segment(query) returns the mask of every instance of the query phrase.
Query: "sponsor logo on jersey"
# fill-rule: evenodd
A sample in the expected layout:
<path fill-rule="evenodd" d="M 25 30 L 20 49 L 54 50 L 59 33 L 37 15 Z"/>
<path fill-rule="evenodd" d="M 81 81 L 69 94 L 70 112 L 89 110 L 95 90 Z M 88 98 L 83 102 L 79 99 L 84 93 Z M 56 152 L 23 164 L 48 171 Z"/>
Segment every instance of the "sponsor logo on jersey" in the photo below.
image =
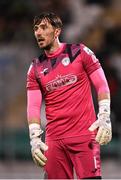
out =
<path fill-rule="evenodd" d="M 67 57 L 66 57 L 62 59 L 62 63 L 64 66 L 68 66 L 70 63 L 70 59 Z"/>
<path fill-rule="evenodd" d="M 56 77 L 57 78 L 47 83 L 46 88 L 47 91 L 52 91 L 64 86 L 71 85 L 69 84 L 74 84 L 77 80 L 77 76 L 72 74 L 67 74 L 69 75 L 61 76 L 63 75 L 59 75 Z"/>

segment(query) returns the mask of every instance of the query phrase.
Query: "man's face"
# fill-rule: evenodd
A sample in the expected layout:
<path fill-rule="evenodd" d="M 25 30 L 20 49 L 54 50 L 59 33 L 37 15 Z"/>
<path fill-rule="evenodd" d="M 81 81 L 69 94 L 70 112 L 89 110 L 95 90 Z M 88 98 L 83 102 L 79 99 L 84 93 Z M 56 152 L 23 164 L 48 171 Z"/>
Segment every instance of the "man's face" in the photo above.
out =
<path fill-rule="evenodd" d="M 49 22 L 48 20 L 44 19 L 40 22 L 40 24 L 35 25 L 34 28 L 34 33 L 37 41 L 40 48 L 46 49 L 50 48 L 53 44 L 54 41 L 57 36 L 57 29 L 52 26 Z"/>

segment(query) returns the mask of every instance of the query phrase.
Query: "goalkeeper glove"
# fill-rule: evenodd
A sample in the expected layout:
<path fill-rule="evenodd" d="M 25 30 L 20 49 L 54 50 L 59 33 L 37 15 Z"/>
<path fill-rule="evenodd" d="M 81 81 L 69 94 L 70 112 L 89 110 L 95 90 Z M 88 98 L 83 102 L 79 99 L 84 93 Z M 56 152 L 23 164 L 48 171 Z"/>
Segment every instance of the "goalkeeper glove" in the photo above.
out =
<path fill-rule="evenodd" d="M 106 99 L 105 100 L 101 100 L 99 103 L 99 108 L 98 119 L 90 126 L 89 130 L 92 131 L 96 130 L 98 127 L 98 131 L 96 137 L 96 141 L 101 145 L 102 145 L 106 144 L 110 142 L 112 138 L 112 130 L 110 118 L 110 100 Z"/>
<path fill-rule="evenodd" d="M 47 158 L 44 156 L 43 151 L 45 151 L 49 148 L 48 147 L 45 143 L 41 141 L 41 135 L 43 132 L 41 129 L 39 124 L 35 123 L 29 125 L 30 139 L 30 143 L 31 147 L 32 157 L 34 161 L 37 165 L 42 167 L 46 164 Z"/>

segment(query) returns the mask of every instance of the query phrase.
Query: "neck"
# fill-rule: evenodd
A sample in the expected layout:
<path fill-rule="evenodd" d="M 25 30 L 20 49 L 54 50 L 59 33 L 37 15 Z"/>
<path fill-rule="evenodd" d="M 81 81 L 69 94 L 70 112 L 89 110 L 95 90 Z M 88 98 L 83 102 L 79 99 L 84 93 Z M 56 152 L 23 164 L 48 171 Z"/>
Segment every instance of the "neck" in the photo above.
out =
<path fill-rule="evenodd" d="M 47 48 L 49 49 L 45 49 L 45 53 L 50 54 L 57 50 L 61 45 L 60 41 L 58 40 L 60 39 L 55 39 L 53 43 L 50 47 Z"/>

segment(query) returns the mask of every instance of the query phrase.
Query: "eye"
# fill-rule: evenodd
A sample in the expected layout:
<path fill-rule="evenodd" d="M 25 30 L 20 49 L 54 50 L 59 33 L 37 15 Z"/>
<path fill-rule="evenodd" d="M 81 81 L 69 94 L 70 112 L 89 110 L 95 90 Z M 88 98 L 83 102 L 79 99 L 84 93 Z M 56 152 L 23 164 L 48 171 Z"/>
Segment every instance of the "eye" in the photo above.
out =
<path fill-rule="evenodd" d="M 44 31 L 47 27 L 46 25 L 41 25 L 41 27 Z"/>
<path fill-rule="evenodd" d="M 38 26 L 35 25 L 33 29 L 35 30 L 33 31 L 37 31 L 38 30 Z"/>

